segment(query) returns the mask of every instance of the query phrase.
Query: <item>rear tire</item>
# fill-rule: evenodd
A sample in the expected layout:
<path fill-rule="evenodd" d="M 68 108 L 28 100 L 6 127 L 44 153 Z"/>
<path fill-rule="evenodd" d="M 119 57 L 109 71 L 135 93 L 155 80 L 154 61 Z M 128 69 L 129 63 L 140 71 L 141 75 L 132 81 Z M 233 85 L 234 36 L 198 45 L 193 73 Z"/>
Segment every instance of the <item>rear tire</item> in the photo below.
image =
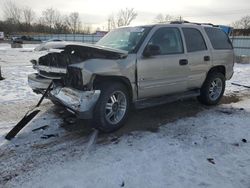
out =
<path fill-rule="evenodd" d="M 225 87 L 225 77 L 222 73 L 218 72 L 212 72 L 208 74 L 206 79 L 202 87 L 200 93 L 200 97 L 199 95 L 198 99 L 202 104 L 209 105 L 214 105 L 218 104 L 222 97 L 224 93 Z"/>
<path fill-rule="evenodd" d="M 103 132 L 109 133 L 115 131 L 120 128 L 124 125 L 128 117 L 128 114 L 130 106 L 130 100 L 129 95 L 127 89 L 123 84 L 116 82 L 105 82 L 96 87 L 96 89 L 101 89 L 101 93 L 97 103 L 95 107 L 94 112 L 93 123 L 96 128 Z"/>

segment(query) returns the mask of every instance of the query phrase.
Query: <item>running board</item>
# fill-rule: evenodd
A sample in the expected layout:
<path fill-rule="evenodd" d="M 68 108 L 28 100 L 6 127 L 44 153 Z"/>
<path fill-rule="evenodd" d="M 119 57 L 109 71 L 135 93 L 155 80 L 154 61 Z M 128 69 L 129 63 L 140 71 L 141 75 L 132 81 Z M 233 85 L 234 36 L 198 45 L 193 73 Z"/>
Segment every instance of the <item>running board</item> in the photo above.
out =
<path fill-rule="evenodd" d="M 159 97 L 145 99 L 139 100 L 134 103 L 136 109 L 142 109 L 150 107 L 156 106 L 173 102 L 183 99 L 189 98 L 196 97 L 200 95 L 200 90 L 198 89 L 196 90 L 189 91 L 182 93 L 176 94 L 163 96 Z"/>

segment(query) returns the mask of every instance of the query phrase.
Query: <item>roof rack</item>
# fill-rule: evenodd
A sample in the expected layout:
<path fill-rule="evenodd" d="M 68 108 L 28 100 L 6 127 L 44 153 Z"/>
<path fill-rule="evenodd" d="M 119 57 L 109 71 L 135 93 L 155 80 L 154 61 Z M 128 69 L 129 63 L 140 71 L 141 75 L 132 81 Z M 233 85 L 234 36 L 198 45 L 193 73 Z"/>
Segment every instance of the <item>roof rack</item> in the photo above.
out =
<path fill-rule="evenodd" d="M 188 24 L 203 25 L 208 25 L 214 27 L 218 27 L 220 26 L 209 23 L 200 23 L 185 21 L 173 21 L 169 23 L 172 24 Z"/>

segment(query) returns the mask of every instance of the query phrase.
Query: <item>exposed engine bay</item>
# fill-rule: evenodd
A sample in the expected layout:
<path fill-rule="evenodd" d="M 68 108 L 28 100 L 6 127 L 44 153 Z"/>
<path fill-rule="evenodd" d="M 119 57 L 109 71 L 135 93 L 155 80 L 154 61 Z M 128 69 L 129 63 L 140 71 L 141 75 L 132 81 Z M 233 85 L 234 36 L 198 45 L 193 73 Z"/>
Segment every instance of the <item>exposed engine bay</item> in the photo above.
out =
<path fill-rule="evenodd" d="M 66 72 L 66 67 L 69 65 L 79 63 L 84 61 L 88 59 L 118 59 L 123 58 L 127 56 L 127 54 L 123 52 L 119 52 L 119 50 L 116 50 L 104 47 L 87 44 L 80 44 L 82 45 L 76 44 L 71 44 L 61 48 L 61 47 L 54 52 L 55 50 L 54 49 L 47 54 L 39 58 L 38 61 L 32 60 L 35 69 L 38 70 L 39 75 L 40 75 L 47 78 L 54 79 L 58 79 L 62 77 Z"/>

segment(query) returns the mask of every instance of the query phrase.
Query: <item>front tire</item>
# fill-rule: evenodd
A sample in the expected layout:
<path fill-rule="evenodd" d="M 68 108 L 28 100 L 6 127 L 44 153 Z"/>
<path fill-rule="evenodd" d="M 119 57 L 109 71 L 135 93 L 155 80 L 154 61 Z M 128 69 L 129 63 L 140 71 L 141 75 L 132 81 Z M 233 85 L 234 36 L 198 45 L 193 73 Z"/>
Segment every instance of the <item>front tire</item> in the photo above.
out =
<path fill-rule="evenodd" d="M 128 117 L 128 115 L 130 104 L 130 100 L 129 95 L 127 89 L 123 84 L 115 82 L 105 82 L 98 86 L 97 85 L 97 89 L 100 89 L 101 91 L 100 97 L 95 107 L 94 112 L 93 122 L 95 127 L 101 131 L 107 133 L 115 131 L 120 128 L 124 125 Z"/>
<path fill-rule="evenodd" d="M 199 98 L 198 96 L 198 100 L 203 104 L 208 105 L 214 105 L 218 104 L 222 97 L 224 93 L 225 87 L 225 77 L 222 73 L 218 72 L 212 72 L 208 74 L 206 79 L 202 87 L 200 93 L 201 91 Z"/>

